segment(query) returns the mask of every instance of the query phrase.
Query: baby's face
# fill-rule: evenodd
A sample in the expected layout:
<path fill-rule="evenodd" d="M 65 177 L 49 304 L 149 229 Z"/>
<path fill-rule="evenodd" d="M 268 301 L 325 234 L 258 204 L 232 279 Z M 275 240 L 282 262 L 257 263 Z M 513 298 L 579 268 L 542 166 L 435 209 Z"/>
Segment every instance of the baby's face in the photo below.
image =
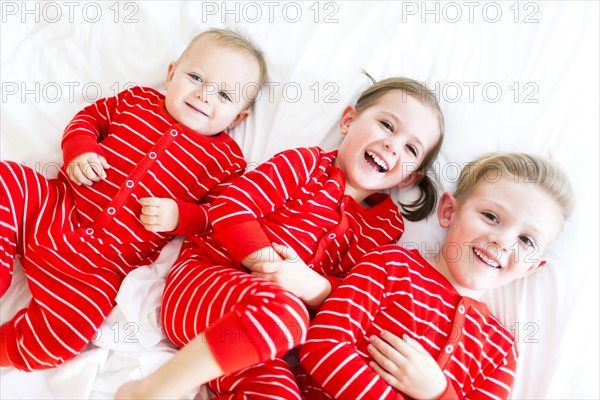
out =
<path fill-rule="evenodd" d="M 248 108 L 258 88 L 259 67 L 255 59 L 250 54 L 234 48 L 220 46 L 208 37 L 199 39 L 177 62 L 170 65 L 166 84 L 166 109 L 178 122 L 203 135 L 213 135 L 234 127 L 248 116 Z"/>
<path fill-rule="evenodd" d="M 445 206 L 454 198 L 445 194 L 440 201 L 440 224 L 448 229 L 446 238 L 438 259 L 445 271 L 444 275 L 452 282 L 461 294 L 473 295 L 468 291 L 482 292 L 504 285 L 533 271 L 543 264 L 542 258 L 547 247 L 557 234 L 562 225 L 562 214 L 556 201 L 536 183 L 532 182 L 515 181 L 514 177 L 504 177 L 499 180 L 483 182 L 460 204 L 455 203 L 453 211 L 443 212 Z"/>

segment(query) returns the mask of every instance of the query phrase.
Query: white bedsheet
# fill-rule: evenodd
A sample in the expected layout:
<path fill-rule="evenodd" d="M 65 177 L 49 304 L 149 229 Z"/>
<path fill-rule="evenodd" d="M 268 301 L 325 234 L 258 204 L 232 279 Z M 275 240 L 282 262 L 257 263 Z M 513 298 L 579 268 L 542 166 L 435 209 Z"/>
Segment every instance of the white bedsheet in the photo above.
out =
<path fill-rule="evenodd" d="M 435 168 L 445 190 L 452 190 L 459 166 L 487 151 L 527 151 L 552 156 L 565 166 L 573 182 L 578 208 L 550 250 L 548 266 L 532 276 L 489 294 L 486 299 L 502 321 L 516 333 L 521 357 L 511 398 L 599 398 L 598 378 L 599 304 L 598 220 L 599 144 L 599 6 L 597 2 L 318 2 L 38 2 L 2 1 L 1 48 L 1 158 L 22 162 L 51 177 L 61 159 L 59 143 L 63 129 L 77 111 L 97 98 L 113 95 L 131 83 L 162 89 L 168 63 L 176 57 L 193 35 L 209 27 L 230 27 L 246 33 L 266 52 L 271 78 L 250 119 L 232 133 L 251 163 L 259 163 L 281 149 L 317 144 L 329 149 L 338 144 L 337 122 L 341 112 L 369 83 L 361 72 L 363 68 L 376 78 L 402 74 L 425 82 L 437 92 L 447 121 L 446 140 Z M 8 368 L 1 369 L 0 394 L 1 399 L 26 398 L 110 398 L 118 386 L 129 378 L 144 376 L 175 352 L 160 330 L 158 314 L 164 279 L 181 243 L 178 239 L 169 245 L 155 264 L 132 272 L 122 285 L 117 306 L 95 338 L 80 356 L 55 370 L 27 374 Z M 402 244 L 432 249 L 443 233 L 433 217 L 426 221 L 408 224 Z M 0 317 L 4 322 L 27 300 L 27 287 L 18 267 L 12 288 L 1 300 Z"/>

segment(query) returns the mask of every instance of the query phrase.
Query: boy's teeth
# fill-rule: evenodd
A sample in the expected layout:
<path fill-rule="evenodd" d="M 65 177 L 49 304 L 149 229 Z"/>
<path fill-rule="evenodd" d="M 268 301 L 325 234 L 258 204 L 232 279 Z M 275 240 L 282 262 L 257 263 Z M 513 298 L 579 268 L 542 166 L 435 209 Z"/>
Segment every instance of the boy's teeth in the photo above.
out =
<path fill-rule="evenodd" d="M 375 154 L 369 151 L 367 151 L 367 153 L 374 161 L 378 166 L 380 166 L 383 171 L 388 171 L 389 168 L 386 163 Z"/>
<path fill-rule="evenodd" d="M 476 255 L 486 263 L 492 267 L 495 268 L 500 268 L 499 264 L 493 260 L 492 260 L 488 258 L 484 255 L 477 249 L 475 247 L 474 251 Z"/>

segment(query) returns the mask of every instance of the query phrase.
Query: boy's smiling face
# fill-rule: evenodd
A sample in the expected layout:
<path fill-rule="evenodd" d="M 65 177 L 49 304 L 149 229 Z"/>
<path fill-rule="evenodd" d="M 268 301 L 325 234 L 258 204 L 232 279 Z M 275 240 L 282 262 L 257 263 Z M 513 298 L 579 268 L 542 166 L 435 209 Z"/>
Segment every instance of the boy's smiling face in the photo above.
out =
<path fill-rule="evenodd" d="M 563 223 L 561 211 L 555 200 L 538 185 L 533 182 L 517 182 L 511 177 L 505 177 L 495 182 L 480 182 L 472 193 L 459 203 L 451 194 L 445 192 L 440 200 L 438 215 L 441 227 L 447 228 L 447 235 L 441 250 L 435 258 L 429 260 L 455 287 L 463 295 L 477 298 L 484 292 L 504 285 L 534 271 L 546 262 L 541 260 L 548 245 L 558 233 Z"/>
<path fill-rule="evenodd" d="M 180 123 L 201 134 L 210 136 L 232 128 L 242 122 L 249 114 L 248 107 L 258 87 L 259 69 L 257 61 L 248 53 L 238 49 L 219 45 L 210 37 L 199 38 L 177 61 L 170 64 L 166 82 L 167 89 L 165 103 L 167 111 Z"/>

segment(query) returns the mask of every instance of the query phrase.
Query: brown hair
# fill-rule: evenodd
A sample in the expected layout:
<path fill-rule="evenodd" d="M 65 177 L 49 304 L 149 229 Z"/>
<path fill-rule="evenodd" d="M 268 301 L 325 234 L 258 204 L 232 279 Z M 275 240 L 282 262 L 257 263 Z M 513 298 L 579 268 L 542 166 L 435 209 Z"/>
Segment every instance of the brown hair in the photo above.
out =
<path fill-rule="evenodd" d="M 426 217 L 434 210 L 437 199 L 438 190 L 435 181 L 426 173 L 432 166 L 434 161 L 437 157 L 441 148 L 444 136 L 444 119 L 443 114 L 434 93 L 428 89 L 426 85 L 413 79 L 402 77 L 393 77 L 376 82 L 361 94 L 355 106 L 358 113 L 359 113 L 372 106 L 383 96 L 387 93 L 394 90 L 398 90 L 429 106 L 434 112 L 437 118 L 440 133 L 440 137 L 437 143 L 425 157 L 415 172 L 422 172 L 422 178 L 416 184 L 420 191 L 419 197 L 414 202 L 406 204 L 399 202 L 402 209 L 402 213 L 409 221 L 417 221 Z M 373 79 L 365 72 L 365 73 L 373 82 Z"/>
<path fill-rule="evenodd" d="M 566 174 L 557 163 L 547 158 L 535 155 L 523 153 L 491 153 L 479 157 L 465 166 L 459 176 L 457 187 L 454 195 L 459 203 L 463 202 L 477 187 L 482 182 L 494 182 L 499 180 L 503 177 L 508 177 L 517 182 L 534 183 L 538 185 L 552 197 L 560 207 L 564 221 L 572 214 L 574 207 L 574 202 L 571 184 Z"/>

